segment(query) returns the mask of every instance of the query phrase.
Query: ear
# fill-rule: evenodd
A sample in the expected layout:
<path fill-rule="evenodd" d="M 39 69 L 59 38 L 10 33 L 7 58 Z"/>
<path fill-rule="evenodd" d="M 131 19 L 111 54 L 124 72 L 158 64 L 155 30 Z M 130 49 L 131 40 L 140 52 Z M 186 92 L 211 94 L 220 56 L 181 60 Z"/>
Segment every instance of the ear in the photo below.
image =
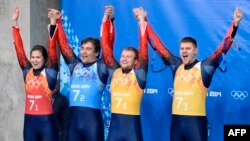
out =
<path fill-rule="evenodd" d="M 95 56 L 98 57 L 99 53 L 97 52 L 96 51 Z"/>
<path fill-rule="evenodd" d="M 195 47 L 195 54 L 196 56 L 198 52 L 198 48 L 196 47 Z"/>
<path fill-rule="evenodd" d="M 135 66 L 138 62 L 138 59 L 135 59 L 134 65 L 135 63 Z"/>

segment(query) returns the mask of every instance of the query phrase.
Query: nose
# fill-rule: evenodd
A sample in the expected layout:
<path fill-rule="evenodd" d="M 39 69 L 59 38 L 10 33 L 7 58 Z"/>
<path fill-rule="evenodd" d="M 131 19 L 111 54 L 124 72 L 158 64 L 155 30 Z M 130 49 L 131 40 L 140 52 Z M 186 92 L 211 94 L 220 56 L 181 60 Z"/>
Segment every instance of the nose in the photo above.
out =
<path fill-rule="evenodd" d="M 82 48 L 81 51 L 81 52 L 85 54 L 86 53 L 86 49 Z"/>
<path fill-rule="evenodd" d="M 37 62 L 37 58 L 33 58 L 33 61 L 36 62 Z"/>

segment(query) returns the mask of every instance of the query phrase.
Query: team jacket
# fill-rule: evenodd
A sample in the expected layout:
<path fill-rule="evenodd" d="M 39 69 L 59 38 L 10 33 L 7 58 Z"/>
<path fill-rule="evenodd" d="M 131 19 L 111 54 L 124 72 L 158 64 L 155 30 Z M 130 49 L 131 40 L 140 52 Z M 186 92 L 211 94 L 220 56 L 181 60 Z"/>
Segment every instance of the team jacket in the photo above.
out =
<path fill-rule="evenodd" d="M 30 62 L 27 58 L 24 51 L 22 39 L 20 33 L 20 29 L 17 27 L 13 27 L 12 30 L 13 32 L 14 44 L 19 64 L 22 70 L 25 84 L 26 99 L 25 104 L 25 114 L 36 115 L 46 115 L 51 114 L 53 113 L 52 106 L 52 101 L 51 103 L 53 91 L 55 88 L 57 80 L 58 64 L 57 57 L 56 48 L 57 28 L 55 31 L 54 35 L 49 39 L 48 54 L 47 66 L 37 70 L 34 70 Z"/>

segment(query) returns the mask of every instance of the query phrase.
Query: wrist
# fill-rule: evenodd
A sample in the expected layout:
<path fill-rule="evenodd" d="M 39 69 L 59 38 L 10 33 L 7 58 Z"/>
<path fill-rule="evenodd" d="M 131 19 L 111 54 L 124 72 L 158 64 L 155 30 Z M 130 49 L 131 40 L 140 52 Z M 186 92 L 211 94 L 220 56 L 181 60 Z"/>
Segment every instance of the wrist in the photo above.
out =
<path fill-rule="evenodd" d="M 13 22 L 12 27 L 18 27 L 18 23 L 17 22 Z"/>
<path fill-rule="evenodd" d="M 138 18 L 138 22 L 140 23 L 145 22 L 145 18 Z"/>
<path fill-rule="evenodd" d="M 113 16 L 110 18 L 111 22 L 114 22 L 115 18 Z"/>
<path fill-rule="evenodd" d="M 234 21 L 234 26 L 237 27 L 239 26 L 239 22 L 238 21 Z"/>
<path fill-rule="evenodd" d="M 54 19 L 50 21 L 51 26 L 52 25 L 55 25 L 56 24 L 56 20 Z"/>
<path fill-rule="evenodd" d="M 56 25 L 56 22 L 52 22 L 49 24 L 53 25 Z"/>

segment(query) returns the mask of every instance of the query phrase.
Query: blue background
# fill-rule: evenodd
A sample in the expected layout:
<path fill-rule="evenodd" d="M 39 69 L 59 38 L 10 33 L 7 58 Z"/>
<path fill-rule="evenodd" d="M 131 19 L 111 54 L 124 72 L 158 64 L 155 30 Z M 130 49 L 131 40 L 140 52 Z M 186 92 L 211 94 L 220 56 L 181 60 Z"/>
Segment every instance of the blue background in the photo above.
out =
<path fill-rule="evenodd" d="M 223 124 L 250 124 L 250 87 L 249 89 L 250 74 L 249 70 L 250 64 L 250 0 L 244 0 L 164 0 L 99 0 L 95 1 L 91 0 L 62 0 L 62 7 L 64 27 L 71 45 L 76 53 L 79 54 L 80 41 L 87 36 L 99 37 L 100 33 L 100 27 L 105 5 L 112 5 L 115 9 L 115 20 L 116 34 L 114 55 L 118 61 L 122 49 L 127 46 L 133 46 L 137 47 L 139 43 L 137 22 L 133 16 L 132 9 L 136 7 L 143 7 L 148 13 L 148 19 L 155 32 L 157 33 L 165 45 L 170 49 L 173 54 L 179 56 L 179 42 L 182 37 L 187 36 L 192 36 L 197 39 L 199 52 L 197 58 L 202 60 L 211 55 L 221 42 L 232 22 L 234 9 L 238 6 L 243 10 L 244 17 L 240 24 L 237 34 L 235 38 L 235 43 L 241 48 L 237 49 L 234 44 L 224 58 L 221 64 L 221 68 L 225 69 L 225 72 L 218 69 L 214 75 L 207 97 L 207 101 L 206 105 L 209 124 L 209 141 L 223 141 Z M 144 141 L 168 141 L 170 128 L 171 115 L 172 95 L 173 77 L 169 67 L 165 66 L 159 56 L 150 48 L 150 58 L 149 71 L 147 81 L 147 86 L 142 101 L 141 111 Z M 67 96 L 69 75 L 67 68 L 62 60 L 61 65 L 61 92 Z M 103 105 L 104 111 L 103 115 L 106 120 L 105 124 L 108 129 L 108 126 L 110 117 L 109 112 L 109 94 L 107 88 L 103 97 Z M 240 93 L 242 97 L 237 97 Z"/>

